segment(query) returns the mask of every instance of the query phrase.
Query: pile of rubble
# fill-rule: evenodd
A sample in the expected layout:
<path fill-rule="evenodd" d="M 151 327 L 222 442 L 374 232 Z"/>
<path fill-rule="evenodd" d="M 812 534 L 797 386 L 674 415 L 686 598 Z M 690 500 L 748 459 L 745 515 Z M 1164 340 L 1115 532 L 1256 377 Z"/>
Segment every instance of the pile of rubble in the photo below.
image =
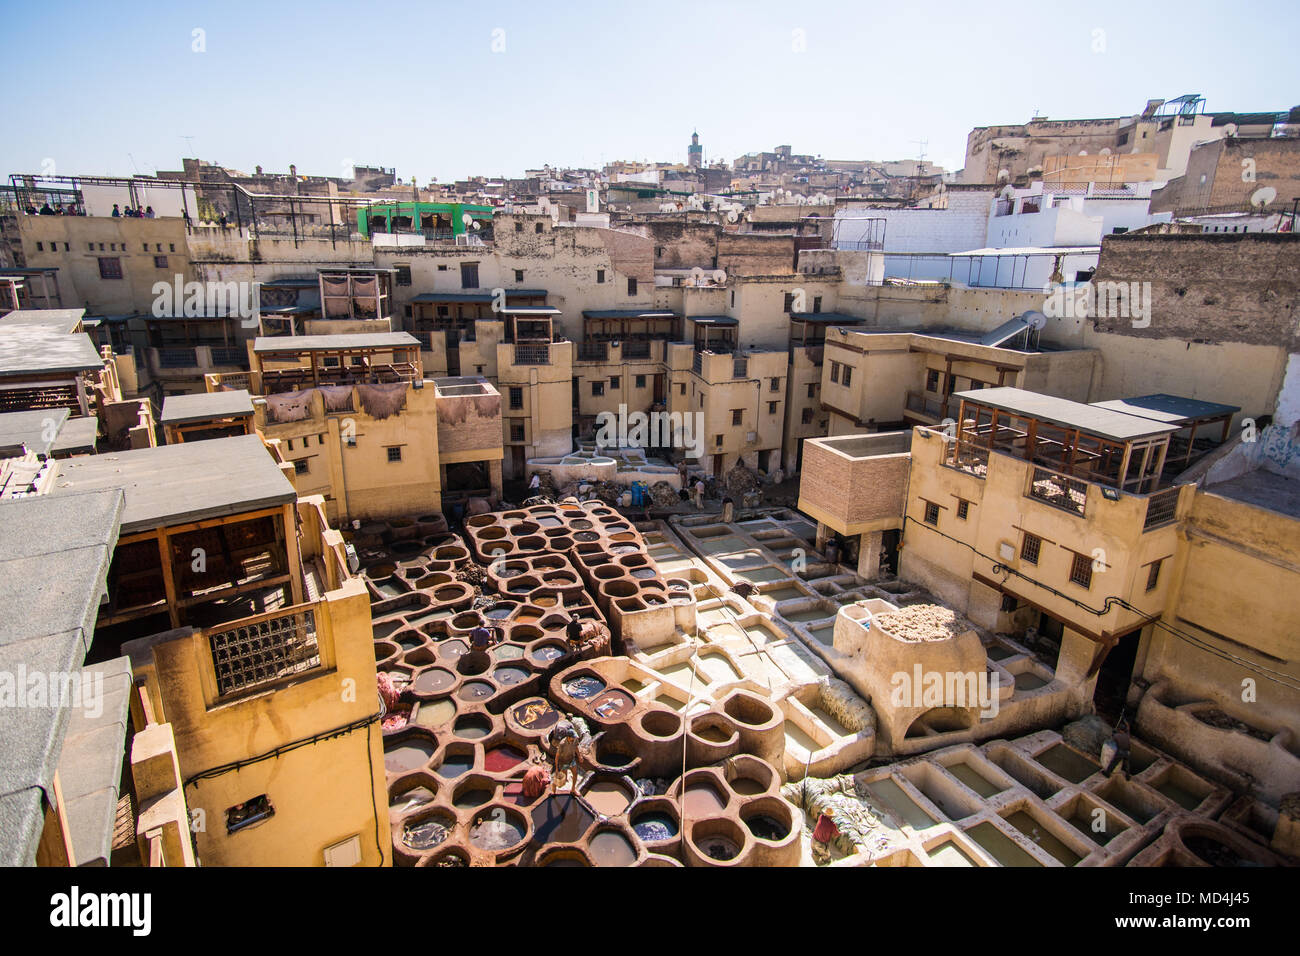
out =
<path fill-rule="evenodd" d="M 658 481 L 649 487 L 648 491 L 652 507 L 659 509 L 670 509 L 678 507 L 681 503 L 679 492 L 670 484 L 665 481 Z"/>
<path fill-rule="evenodd" d="M 972 623 L 950 608 L 935 604 L 914 604 L 895 611 L 883 613 L 873 617 L 872 623 L 900 641 L 915 643 L 948 640 L 976 628 Z"/>
<path fill-rule="evenodd" d="M 763 478 L 759 472 L 746 466 L 742 463 L 738 463 L 724 476 L 721 491 L 735 500 L 739 500 L 746 496 L 761 489 Z"/>

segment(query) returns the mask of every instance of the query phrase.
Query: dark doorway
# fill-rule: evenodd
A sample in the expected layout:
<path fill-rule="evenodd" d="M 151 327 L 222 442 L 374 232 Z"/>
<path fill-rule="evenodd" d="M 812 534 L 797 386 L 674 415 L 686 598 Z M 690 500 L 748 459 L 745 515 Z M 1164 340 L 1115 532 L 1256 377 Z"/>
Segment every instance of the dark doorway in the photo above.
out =
<path fill-rule="evenodd" d="M 716 479 L 722 477 L 723 473 L 723 457 L 720 453 L 713 456 L 713 475 Z"/>
<path fill-rule="evenodd" d="M 654 375 L 653 386 L 653 402 L 656 404 L 661 404 L 665 402 L 666 396 L 665 374 L 659 373 Z"/>
<path fill-rule="evenodd" d="M 517 480 L 523 479 L 525 470 L 525 449 L 520 446 L 511 446 L 512 466 L 512 477 Z"/>
<path fill-rule="evenodd" d="M 880 565 L 880 571 L 882 575 L 888 573 L 896 573 L 898 565 L 898 547 L 901 536 L 901 531 L 897 529 L 883 531 L 882 535 Z"/>
<path fill-rule="evenodd" d="M 1094 701 L 1098 715 L 1112 725 L 1116 722 L 1125 705 L 1125 701 L 1132 678 L 1141 636 L 1140 628 L 1122 636 L 1110 650 L 1099 669 L 1094 696 Z"/>

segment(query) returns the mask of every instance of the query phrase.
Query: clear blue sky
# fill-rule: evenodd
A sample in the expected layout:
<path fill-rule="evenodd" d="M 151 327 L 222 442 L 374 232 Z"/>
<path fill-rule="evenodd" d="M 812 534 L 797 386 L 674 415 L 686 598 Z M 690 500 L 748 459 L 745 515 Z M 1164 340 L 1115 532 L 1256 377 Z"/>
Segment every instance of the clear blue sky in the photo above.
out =
<path fill-rule="evenodd" d="M 1300 69 L 1286 47 L 1300 27 L 1300 3 L 1276 2 L 1099 2 L 1056 13 L 1042 4 L 725 2 L 401 2 L 41 3 L 2 1 L 5 14 L 0 46 L 10 83 L 1 102 L 0 173 L 54 170 L 61 174 L 123 175 L 179 168 L 181 156 L 192 155 L 234 167 L 342 176 L 349 161 L 396 166 L 399 176 L 448 180 L 474 173 L 510 176 L 543 164 L 593 166 L 618 158 L 683 161 L 692 127 L 698 127 L 709 161 L 790 143 L 795 150 L 843 160 L 916 157 L 924 139 L 927 158 L 954 170 L 962 165 L 966 135 L 973 126 L 1024 122 L 1034 110 L 1056 119 L 1137 113 L 1148 98 L 1204 93 L 1210 110 L 1282 110 L 1300 103 Z M 203 29 L 206 52 L 194 52 L 193 30 Z M 492 52 L 497 29 L 504 31 L 504 52 Z"/>

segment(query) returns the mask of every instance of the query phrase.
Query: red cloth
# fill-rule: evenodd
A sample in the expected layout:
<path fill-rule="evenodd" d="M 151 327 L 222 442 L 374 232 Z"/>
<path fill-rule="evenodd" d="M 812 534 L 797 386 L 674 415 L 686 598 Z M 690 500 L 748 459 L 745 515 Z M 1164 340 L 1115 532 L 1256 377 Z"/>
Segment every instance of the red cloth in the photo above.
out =
<path fill-rule="evenodd" d="M 834 822 L 826 813 L 822 813 L 819 817 L 813 833 L 813 839 L 822 843 L 828 843 L 840 835 L 837 827 Z"/>

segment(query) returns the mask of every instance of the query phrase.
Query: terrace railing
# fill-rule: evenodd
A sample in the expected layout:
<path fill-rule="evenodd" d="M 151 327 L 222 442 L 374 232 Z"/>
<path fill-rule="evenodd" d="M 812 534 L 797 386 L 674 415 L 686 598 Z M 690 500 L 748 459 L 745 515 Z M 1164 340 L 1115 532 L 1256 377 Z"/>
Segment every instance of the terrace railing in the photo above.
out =
<path fill-rule="evenodd" d="M 1179 498 L 1180 487 L 1176 486 L 1151 494 L 1147 500 L 1147 510 L 1143 528 L 1144 532 L 1172 523 L 1176 520 L 1176 511 Z"/>
<path fill-rule="evenodd" d="M 550 355 L 549 344 L 516 344 L 514 348 L 514 364 L 522 366 L 533 365 L 550 365 Z"/>
<path fill-rule="evenodd" d="M 316 631 L 316 605 L 300 605 L 295 607 L 254 616 L 209 630 L 207 635 L 219 696 L 224 697 L 240 694 L 319 667 L 321 663 Z"/>
<path fill-rule="evenodd" d="M 1080 516 L 1084 516 L 1087 497 L 1088 482 L 1041 468 L 1034 468 L 1027 496 Z"/>

